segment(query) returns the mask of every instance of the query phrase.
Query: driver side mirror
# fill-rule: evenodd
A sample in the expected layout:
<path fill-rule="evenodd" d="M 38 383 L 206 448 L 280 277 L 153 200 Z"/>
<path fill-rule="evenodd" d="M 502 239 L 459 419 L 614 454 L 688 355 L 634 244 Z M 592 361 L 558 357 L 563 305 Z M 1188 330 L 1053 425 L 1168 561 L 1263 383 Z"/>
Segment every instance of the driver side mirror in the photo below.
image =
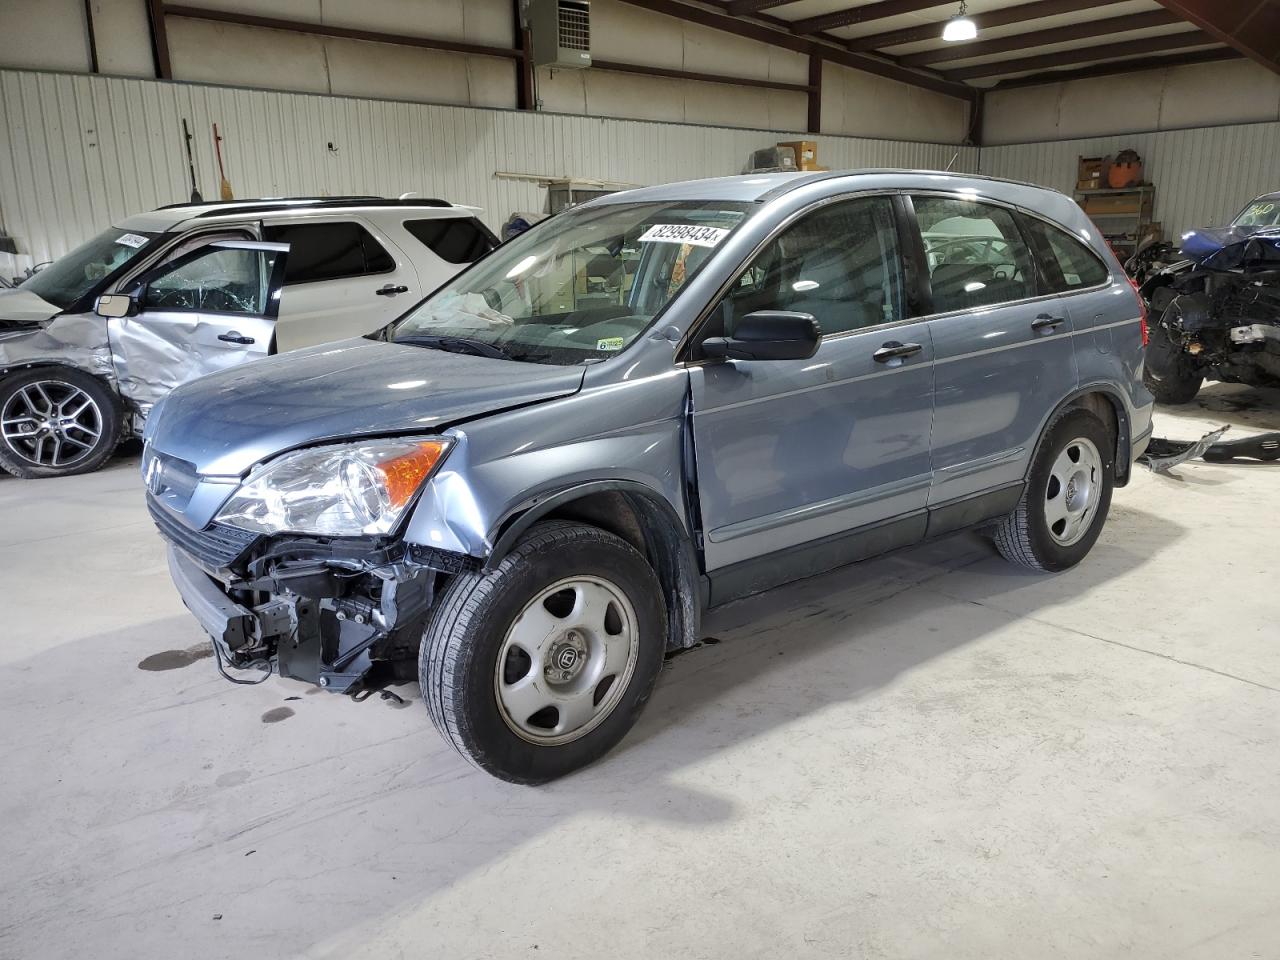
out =
<path fill-rule="evenodd" d="M 756 311 L 740 318 L 731 337 L 709 338 L 702 343 L 702 351 L 706 356 L 745 360 L 798 360 L 812 357 L 820 345 L 822 335 L 819 323 L 812 314 L 787 311 Z"/>
<path fill-rule="evenodd" d="M 138 303 L 133 297 L 123 294 L 101 295 L 94 306 L 96 314 L 105 318 L 121 318 L 135 316 L 138 312 Z"/>

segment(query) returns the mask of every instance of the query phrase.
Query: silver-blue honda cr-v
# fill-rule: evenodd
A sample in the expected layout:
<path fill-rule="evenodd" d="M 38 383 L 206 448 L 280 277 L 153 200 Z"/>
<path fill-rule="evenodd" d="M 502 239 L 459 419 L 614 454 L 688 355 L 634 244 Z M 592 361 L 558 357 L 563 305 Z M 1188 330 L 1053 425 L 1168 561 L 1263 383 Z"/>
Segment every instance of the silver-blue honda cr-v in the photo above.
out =
<path fill-rule="evenodd" d="M 1005 558 L 1044 571 L 1079 563 L 1101 533 L 1114 486 L 1123 485 L 1150 435 L 1151 398 L 1141 383 L 1146 328 L 1142 304 L 1097 230 L 1066 196 L 1030 185 L 929 172 L 865 171 L 732 177 L 636 190 L 599 199 L 544 222 L 474 265 L 378 334 L 229 369 L 176 389 L 148 419 L 143 466 L 151 512 L 170 545 L 170 569 L 187 605 L 212 636 L 220 670 L 274 670 L 337 691 L 368 689 L 414 662 L 433 724 L 466 757 L 494 775 L 517 782 L 545 782 L 601 756 L 622 738 L 651 694 L 665 651 L 694 644 L 707 608 L 875 554 L 966 528 L 987 530 Z"/>

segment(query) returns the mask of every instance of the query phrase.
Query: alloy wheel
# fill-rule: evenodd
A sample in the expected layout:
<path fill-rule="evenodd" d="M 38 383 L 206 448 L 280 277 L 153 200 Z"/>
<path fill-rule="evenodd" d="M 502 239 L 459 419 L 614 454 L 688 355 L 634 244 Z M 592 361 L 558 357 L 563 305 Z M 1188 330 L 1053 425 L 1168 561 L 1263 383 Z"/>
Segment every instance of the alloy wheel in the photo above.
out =
<path fill-rule="evenodd" d="M 42 467 L 62 468 L 72 465 L 90 454 L 101 441 L 103 426 L 102 412 L 94 399 L 78 386 L 58 380 L 41 380 L 25 384 L 12 394 L 0 412 L 0 430 L 7 448 L 27 462 Z"/>

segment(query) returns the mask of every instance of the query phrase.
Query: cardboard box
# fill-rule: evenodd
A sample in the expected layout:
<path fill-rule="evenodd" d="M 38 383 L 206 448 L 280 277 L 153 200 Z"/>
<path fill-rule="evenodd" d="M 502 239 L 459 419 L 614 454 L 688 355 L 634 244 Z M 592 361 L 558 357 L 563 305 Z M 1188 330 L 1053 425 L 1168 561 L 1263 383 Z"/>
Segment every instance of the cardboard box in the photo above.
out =
<path fill-rule="evenodd" d="M 818 170 L 815 141 L 801 140 L 803 141 L 794 141 L 778 142 L 777 146 L 781 148 L 790 148 L 794 151 L 797 169 L 804 171 Z"/>
<path fill-rule="evenodd" d="M 1078 157 L 1077 190 L 1099 189 L 1104 186 L 1103 176 L 1105 171 L 1105 158 L 1097 157 Z"/>
<path fill-rule="evenodd" d="M 1085 198 L 1084 210 L 1088 214 L 1139 214 L 1143 202 L 1140 194 L 1133 194 L 1099 195 Z"/>

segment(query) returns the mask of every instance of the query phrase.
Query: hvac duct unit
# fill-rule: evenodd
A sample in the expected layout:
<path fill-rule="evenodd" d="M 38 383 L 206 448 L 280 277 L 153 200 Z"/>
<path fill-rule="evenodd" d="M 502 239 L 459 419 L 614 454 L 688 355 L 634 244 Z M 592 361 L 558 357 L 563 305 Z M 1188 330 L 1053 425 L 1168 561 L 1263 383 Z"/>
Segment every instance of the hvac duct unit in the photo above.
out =
<path fill-rule="evenodd" d="M 591 66 L 590 42 L 590 0 L 531 0 L 529 7 L 529 25 L 532 41 L 534 63 L 539 66 L 566 68 L 583 68 Z"/>

